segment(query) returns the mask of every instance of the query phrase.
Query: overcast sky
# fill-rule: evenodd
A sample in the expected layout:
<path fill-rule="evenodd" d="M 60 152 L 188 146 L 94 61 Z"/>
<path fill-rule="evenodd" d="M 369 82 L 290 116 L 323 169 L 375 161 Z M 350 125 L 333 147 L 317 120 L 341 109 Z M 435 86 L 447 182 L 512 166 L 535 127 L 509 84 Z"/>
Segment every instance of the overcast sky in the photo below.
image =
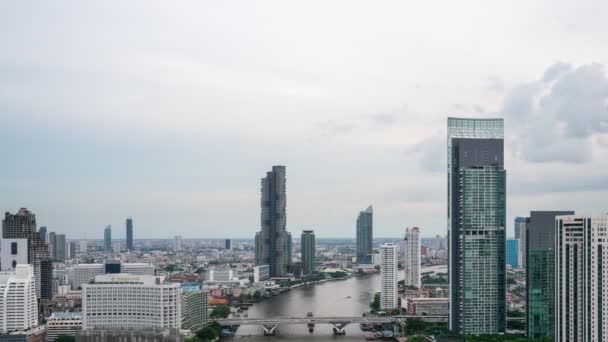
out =
<path fill-rule="evenodd" d="M 314 229 L 318 237 L 354 237 L 356 215 L 373 203 L 376 237 L 399 237 L 407 226 L 419 226 L 424 236 L 446 233 L 446 117 L 505 117 L 508 227 L 512 232 L 512 220 L 533 210 L 568 210 L 596 214 L 608 212 L 608 43 L 608 2 L 522 1 L 493 2 L 489 8 L 486 1 L 347 1 L 210 1 L 174 2 L 134 1 L 2 1 L 0 5 L 0 210 L 13 212 L 25 206 L 37 213 L 38 224 L 73 238 L 102 238 L 105 225 L 112 224 L 115 238 L 124 237 L 124 219 L 132 215 L 136 238 L 182 235 L 186 238 L 252 237 L 259 228 L 260 179 L 275 164 L 287 165 L 288 230 L 298 237 L 302 229 Z"/>

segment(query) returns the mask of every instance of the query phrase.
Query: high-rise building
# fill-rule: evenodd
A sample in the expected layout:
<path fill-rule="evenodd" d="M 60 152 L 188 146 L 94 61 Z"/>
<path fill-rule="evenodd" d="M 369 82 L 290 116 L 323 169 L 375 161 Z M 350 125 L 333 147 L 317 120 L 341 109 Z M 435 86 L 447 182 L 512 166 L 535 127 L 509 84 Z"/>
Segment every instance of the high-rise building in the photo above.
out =
<path fill-rule="evenodd" d="M 65 261 L 67 257 L 66 248 L 66 235 L 64 234 L 56 234 L 55 236 L 55 240 L 53 244 L 54 253 L 56 262 L 57 261 Z"/>
<path fill-rule="evenodd" d="M 34 273 L 33 266 L 25 264 L 20 264 L 16 266 L 14 271 L 8 271 L 0 272 L 0 326 L 2 333 L 6 334 L 10 332 L 30 330 L 38 325 L 38 313 Z"/>
<path fill-rule="evenodd" d="M 393 309 L 398 308 L 398 258 L 399 250 L 398 245 L 391 243 L 387 243 L 380 246 L 381 272 L 381 282 L 380 305 L 381 309 Z"/>
<path fill-rule="evenodd" d="M 309 274 L 314 273 L 316 269 L 315 252 L 316 252 L 315 245 L 315 236 L 313 230 L 303 230 L 301 237 L 301 261 L 304 274 Z"/>
<path fill-rule="evenodd" d="M 108 225 L 104 230 L 104 251 L 107 252 L 112 252 L 112 232 L 111 225 Z"/>
<path fill-rule="evenodd" d="M 181 291 L 180 284 L 176 283 L 169 284 L 164 282 L 164 277 L 158 276 L 117 274 L 97 275 L 93 284 L 82 284 L 82 311 L 83 315 L 82 324 L 83 330 L 98 329 L 133 329 L 156 328 L 181 328 Z"/>
<path fill-rule="evenodd" d="M 21 208 L 16 214 L 5 213 L 5 217 L 2 223 L 2 239 L 27 239 L 27 263 L 33 266 L 36 288 L 36 296 L 41 299 L 52 299 L 46 296 L 50 293 L 48 288 L 42 288 L 43 285 L 52 282 L 52 274 L 50 275 L 51 279 L 44 279 L 44 277 L 48 277 L 49 273 L 45 268 L 49 264 L 42 265 L 43 262 L 50 258 L 49 247 L 41 238 L 40 234 L 36 229 L 36 218 L 34 213 L 25 208 Z M 52 295 L 52 287 L 50 290 Z"/>
<path fill-rule="evenodd" d="M 47 228 L 45 226 L 41 226 L 39 229 L 39 233 L 41 240 L 46 241 L 47 235 Z"/>
<path fill-rule="evenodd" d="M 86 254 L 88 249 L 88 245 L 86 240 L 80 240 L 79 243 L 79 252 L 82 254 Z"/>
<path fill-rule="evenodd" d="M 608 337 L 608 274 L 605 263 L 608 259 L 608 216 L 599 216 L 595 217 L 575 215 L 556 217 L 556 245 L 555 254 L 556 285 L 555 328 L 554 342 L 606 341 Z"/>
<path fill-rule="evenodd" d="M 128 251 L 132 251 L 133 249 L 133 224 L 132 217 L 131 219 L 130 217 L 126 219 L 126 247 Z"/>
<path fill-rule="evenodd" d="M 67 242 L 66 249 L 66 255 L 67 259 L 71 260 L 76 258 L 76 245 L 75 241 L 71 240 Z"/>
<path fill-rule="evenodd" d="M 470 335 L 505 333 L 506 325 L 506 274 L 505 251 L 506 173 L 504 167 L 504 142 L 503 119 L 474 119 L 448 118 L 448 180 L 449 288 L 449 327 L 453 332 Z"/>
<path fill-rule="evenodd" d="M 225 239 L 225 249 L 227 250 L 231 250 L 231 240 L 229 239 Z"/>
<path fill-rule="evenodd" d="M 181 305 L 182 314 L 181 321 L 181 328 L 195 332 L 203 328 L 207 324 L 209 319 L 208 304 L 208 297 L 209 295 L 207 290 L 201 290 L 199 286 L 192 287 L 182 284 Z"/>
<path fill-rule="evenodd" d="M 529 218 L 526 218 L 527 252 L 526 279 L 527 294 L 526 299 L 526 318 L 527 334 L 529 338 L 537 338 L 553 336 L 554 332 L 555 308 L 555 244 L 556 216 L 574 215 L 574 211 L 532 211 Z"/>
<path fill-rule="evenodd" d="M 420 273 L 420 231 L 418 227 L 411 228 L 406 228 L 403 244 L 405 251 L 402 253 L 404 257 L 404 284 L 407 286 L 411 286 L 420 287 L 421 282 Z"/>
<path fill-rule="evenodd" d="M 48 238 L 47 242 L 48 242 L 49 255 L 52 260 L 56 260 L 56 233 L 54 232 L 49 232 L 48 234 Z"/>
<path fill-rule="evenodd" d="M 373 252 L 372 244 L 373 240 L 373 209 L 371 205 L 366 210 L 359 213 L 356 223 L 356 260 L 358 264 L 372 264 Z"/>
<path fill-rule="evenodd" d="M 506 261 L 507 265 L 509 265 L 514 268 L 517 268 L 521 266 L 519 254 L 520 246 L 519 248 L 520 243 L 520 239 L 507 239 L 506 244 Z"/>
<path fill-rule="evenodd" d="M 173 250 L 176 252 L 181 252 L 182 250 L 182 239 L 181 235 L 177 235 L 175 236 L 174 237 L 173 246 Z"/>
<path fill-rule="evenodd" d="M 261 185 L 261 230 L 256 235 L 256 265 L 269 265 L 271 277 L 276 277 L 283 276 L 288 272 L 291 260 L 291 236 L 286 230 L 286 170 L 285 166 L 273 166 L 271 171 L 267 172 L 266 177 L 262 178 Z"/>
<path fill-rule="evenodd" d="M 526 249 L 527 241 L 527 225 L 530 219 L 526 217 L 516 217 L 514 221 L 514 226 L 515 238 L 520 240 L 519 247 L 519 253 L 520 267 L 525 267 L 526 265 L 527 247 Z"/>

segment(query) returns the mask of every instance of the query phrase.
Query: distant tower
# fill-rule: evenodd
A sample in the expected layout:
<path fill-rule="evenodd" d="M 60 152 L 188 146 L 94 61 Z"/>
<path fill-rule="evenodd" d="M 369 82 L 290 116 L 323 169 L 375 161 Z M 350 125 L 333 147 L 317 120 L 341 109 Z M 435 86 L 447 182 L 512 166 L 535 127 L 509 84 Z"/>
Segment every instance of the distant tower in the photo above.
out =
<path fill-rule="evenodd" d="M 231 241 L 230 239 L 226 239 L 225 242 L 225 249 L 227 250 L 231 250 Z"/>
<path fill-rule="evenodd" d="M 66 248 L 66 235 L 64 234 L 56 234 L 55 237 L 54 246 L 55 256 L 55 260 L 60 261 L 65 261 L 67 257 Z"/>
<path fill-rule="evenodd" d="M 126 247 L 128 251 L 132 251 L 133 249 L 133 224 L 132 217 L 131 219 L 130 217 L 126 219 Z"/>
<path fill-rule="evenodd" d="M 112 232 L 111 225 L 108 225 L 104 230 L 104 251 L 108 252 L 112 252 Z"/>
<path fill-rule="evenodd" d="M 398 267 L 398 258 L 399 250 L 398 245 L 391 243 L 387 243 L 380 246 L 381 272 L 381 288 L 380 305 L 381 309 L 393 309 L 398 307 L 398 281 L 397 277 Z"/>
<path fill-rule="evenodd" d="M 413 228 L 406 228 L 405 236 L 403 245 L 405 249 L 403 253 L 405 260 L 404 268 L 405 282 L 404 280 L 405 285 L 420 287 L 420 234 L 418 226 Z"/>
<path fill-rule="evenodd" d="M 286 230 L 286 171 L 285 166 L 273 166 L 272 171 L 268 172 L 261 182 L 261 231 L 256 234 L 256 265 L 269 265 L 270 273 L 270 277 L 277 277 L 284 276 L 288 270 L 291 262 L 291 253 L 290 249 L 291 241 L 291 236 Z"/>
<path fill-rule="evenodd" d="M 48 246 L 50 258 L 53 260 L 56 260 L 56 251 L 57 251 L 56 247 L 57 243 L 56 238 L 56 233 L 54 232 L 49 232 L 48 235 Z"/>
<path fill-rule="evenodd" d="M 372 264 L 373 250 L 372 246 L 373 236 L 373 209 L 371 205 L 366 210 L 359 213 L 356 223 L 356 258 L 357 264 Z"/>
<path fill-rule="evenodd" d="M 316 261 L 315 260 L 315 236 L 313 230 L 303 230 L 301 237 L 301 254 L 302 256 L 301 261 L 304 274 L 310 274 L 315 272 Z"/>
<path fill-rule="evenodd" d="M 526 217 L 516 217 L 514 221 L 514 235 L 515 239 L 519 239 L 519 249 L 518 253 L 519 259 L 519 263 L 520 267 L 526 267 L 526 257 L 527 253 L 526 249 L 527 241 L 527 226 L 529 222 L 530 218 Z"/>
<path fill-rule="evenodd" d="M 515 268 L 521 267 L 521 264 L 519 252 L 520 239 L 506 239 L 506 263 L 512 267 Z"/>
<path fill-rule="evenodd" d="M 43 226 L 39 228 L 39 233 L 41 240 L 45 241 L 46 243 L 47 228 L 44 226 Z"/>
<path fill-rule="evenodd" d="M 174 235 L 173 248 L 175 252 L 181 252 L 182 250 L 182 236 L 180 235 L 176 235 L 175 237 Z"/>

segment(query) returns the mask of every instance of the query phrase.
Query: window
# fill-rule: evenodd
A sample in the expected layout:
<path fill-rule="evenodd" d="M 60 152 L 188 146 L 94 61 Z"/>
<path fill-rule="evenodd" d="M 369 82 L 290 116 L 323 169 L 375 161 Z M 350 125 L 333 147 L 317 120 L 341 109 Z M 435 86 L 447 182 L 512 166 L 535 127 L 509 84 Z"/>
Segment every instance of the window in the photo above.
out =
<path fill-rule="evenodd" d="M 18 252 L 17 242 L 12 242 L 11 245 L 11 253 L 12 255 L 16 255 Z"/>

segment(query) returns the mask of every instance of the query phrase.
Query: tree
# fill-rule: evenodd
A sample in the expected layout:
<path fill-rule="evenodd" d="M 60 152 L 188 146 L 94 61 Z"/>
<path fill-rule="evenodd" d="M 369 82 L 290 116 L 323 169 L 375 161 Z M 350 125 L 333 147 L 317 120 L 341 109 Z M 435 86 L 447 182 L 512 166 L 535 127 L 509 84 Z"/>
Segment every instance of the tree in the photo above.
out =
<path fill-rule="evenodd" d="M 54 342 L 73 342 L 75 341 L 75 337 L 71 336 L 59 336 L 54 339 Z"/>
<path fill-rule="evenodd" d="M 174 272 L 176 269 L 176 265 L 172 264 L 168 264 L 170 265 L 165 266 L 165 271 L 168 272 Z"/>
<path fill-rule="evenodd" d="M 255 299 L 259 299 L 261 296 L 261 292 L 256 290 L 253 295 L 254 300 Z"/>
<path fill-rule="evenodd" d="M 210 316 L 213 318 L 225 318 L 229 316 L 230 312 L 230 308 L 226 305 L 219 305 L 213 309 Z"/>
<path fill-rule="evenodd" d="M 380 311 L 380 293 L 375 293 L 373 299 L 373 300 L 370 304 L 370 308 L 373 313 Z"/>
<path fill-rule="evenodd" d="M 406 334 L 411 335 L 413 335 L 418 333 L 425 332 L 424 331 L 426 327 L 426 323 L 419 318 L 408 318 L 406 321 Z"/>
<path fill-rule="evenodd" d="M 213 321 L 203 328 L 196 333 L 196 336 L 199 340 L 204 341 L 212 341 L 218 338 L 220 335 L 222 328 L 220 324 L 214 321 Z"/>

